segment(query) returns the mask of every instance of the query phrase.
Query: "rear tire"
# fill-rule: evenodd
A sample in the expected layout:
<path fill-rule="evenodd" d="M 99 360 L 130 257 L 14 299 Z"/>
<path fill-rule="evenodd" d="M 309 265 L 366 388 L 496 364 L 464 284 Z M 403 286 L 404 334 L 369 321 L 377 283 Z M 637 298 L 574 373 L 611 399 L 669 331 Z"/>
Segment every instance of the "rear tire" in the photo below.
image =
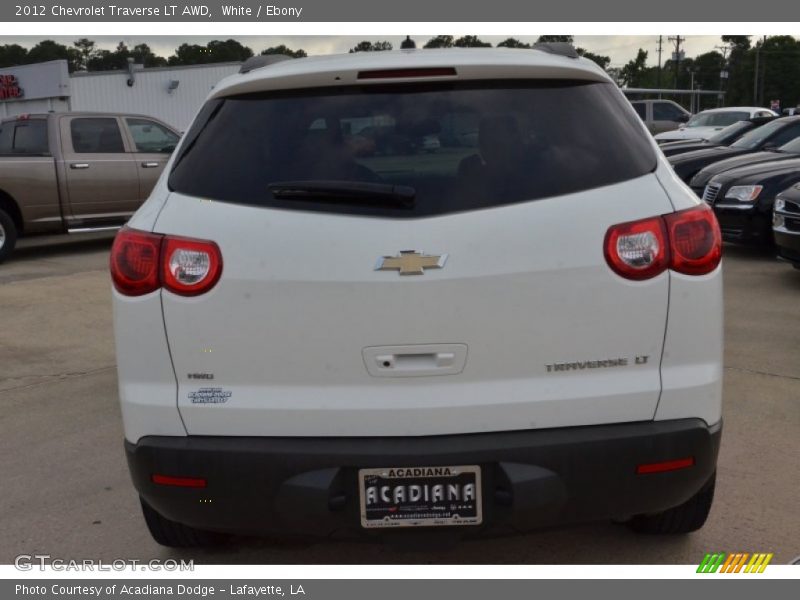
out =
<path fill-rule="evenodd" d="M 156 511 L 140 498 L 143 515 L 149 531 L 154 540 L 161 545 L 169 547 L 181 548 L 211 546 L 218 545 L 226 539 L 223 535 L 197 529 L 168 519 Z"/>
<path fill-rule="evenodd" d="M 716 473 L 714 473 L 707 483 L 692 497 L 684 503 L 676 507 L 657 513 L 634 516 L 627 524 L 634 532 L 649 534 L 684 534 L 699 530 L 704 524 L 710 511 L 714 495 Z"/>
<path fill-rule="evenodd" d="M 13 220 L 8 213 L 0 208 L 0 263 L 11 254 L 15 246 L 18 235 L 17 228 Z"/>

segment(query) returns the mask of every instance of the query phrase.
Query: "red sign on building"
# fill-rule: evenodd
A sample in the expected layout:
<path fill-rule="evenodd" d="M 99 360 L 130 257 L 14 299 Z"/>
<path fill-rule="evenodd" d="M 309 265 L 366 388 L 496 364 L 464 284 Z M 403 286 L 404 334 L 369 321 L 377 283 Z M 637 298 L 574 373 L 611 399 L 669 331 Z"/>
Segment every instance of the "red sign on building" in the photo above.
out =
<path fill-rule="evenodd" d="M 24 95 L 23 89 L 19 87 L 19 83 L 15 75 L 6 75 L 0 74 L 0 101 L 5 100 L 10 100 L 22 98 Z"/>

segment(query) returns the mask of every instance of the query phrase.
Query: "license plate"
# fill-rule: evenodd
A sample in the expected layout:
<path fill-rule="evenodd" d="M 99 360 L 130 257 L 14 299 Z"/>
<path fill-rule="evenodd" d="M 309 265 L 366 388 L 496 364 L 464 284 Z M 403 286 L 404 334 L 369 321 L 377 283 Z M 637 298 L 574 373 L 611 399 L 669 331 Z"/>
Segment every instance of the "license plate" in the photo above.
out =
<path fill-rule="evenodd" d="M 439 467 L 407 467 L 360 469 L 358 480 L 360 499 L 361 525 L 365 528 L 448 526 L 479 525 L 482 521 L 481 484 L 480 466 L 443 466 Z"/>

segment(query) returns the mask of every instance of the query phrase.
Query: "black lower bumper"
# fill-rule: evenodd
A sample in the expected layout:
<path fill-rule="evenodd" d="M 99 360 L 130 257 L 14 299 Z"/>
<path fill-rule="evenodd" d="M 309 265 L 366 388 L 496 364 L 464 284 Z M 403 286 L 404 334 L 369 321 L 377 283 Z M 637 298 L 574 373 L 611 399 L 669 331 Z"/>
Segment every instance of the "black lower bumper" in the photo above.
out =
<path fill-rule="evenodd" d="M 566 428 L 546 430 L 404 438 L 327 438 L 145 437 L 135 444 L 124 442 L 134 485 L 146 502 L 165 517 L 200 529 L 247 534 L 289 534 L 323 536 L 356 534 L 378 535 L 385 530 L 362 530 L 360 525 L 357 474 L 359 468 L 458 465 L 481 465 L 484 524 L 456 528 L 459 535 L 494 534 L 558 524 L 615 518 L 664 510 L 679 505 L 695 494 L 714 473 L 721 434 L 721 424 L 709 427 L 699 419 L 679 420 Z M 637 475 L 637 465 L 694 457 L 694 466 L 673 471 Z M 152 483 L 153 474 L 206 479 L 206 488 L 173 487 Z"/>
<path fill-rule="evenodd" d="M 800 268 L 800 231 L 793 233 L 778 231 L 774 231 L 774 235 L 778 256 L 792 263 L 795 267 Z"/>
<path fill-rule="evenodd" d="M 722 206 L 713 206 L 719 223 L 723 239 L 730 242 L 762 244 L 773 244 L 771 206 L 769 210 L 763 210 L 757 206 L 747 210 L 736 208 L 726 208 Z"/>

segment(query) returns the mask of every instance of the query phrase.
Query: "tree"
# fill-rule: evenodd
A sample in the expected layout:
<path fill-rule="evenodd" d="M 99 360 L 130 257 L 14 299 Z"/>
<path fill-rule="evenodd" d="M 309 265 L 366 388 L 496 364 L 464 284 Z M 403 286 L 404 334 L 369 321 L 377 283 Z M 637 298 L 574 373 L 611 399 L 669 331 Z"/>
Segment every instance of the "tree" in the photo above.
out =
<path fill-rule="evenodd" d="M 303 49 L 293 50 L 283 45 L 276 46 L 267 48 L 260 53 L 260 55 L 283 55 L 290 56 L 294 58 L 302 58 L 307 56 L 307 53 Z"/>
<path fill-rule="evenodd" d="M 477 36 L 466 35 L 455 40 L 454 45 L 456 47 L 464 48 L 471 47 L 491 47 L 491 43 L 481 41 Z"/>
<path fill-rule="evenodd" d="M 622 69 L 620 73 L 623 85 L 627 87 L 641 87 L 644 82 L 644 78 L 647 68 L 646 67 L 648 52 L 640 48 L 635 58 L 627 63 Z"/>
<path fill-rule="evenodd" d="M 73 42 L 78 54 L 77 70 L 87 70 L 89 61 L 95 50 L 95 42 L 86 38 L 81 38 Z"/>
<path fill-rule="evenodd" d="M 387 41 L 380 41 L 374 42 L 366 41 L 362 41 L 348 51 L 351 53 L 370 51 L 387 51 L 392 50 L 392 44 Z"/>
<path fill-rule="evenodd" d="M 67 60 L 69 72 L 77 70 L 80 60 L 79 54 L 77 48 L 69 48 L 52 40 L 42 40 L 27 52 L 26 63 L 30 64 L 55 60 Z"/>
<path fill-rule="evenodd" d="M 497 44 L 497 47 L 517 48 L 524 49 L 530 49 L 531 45 L 527 43 L 524 43 L 514 38 L 507 38 L 507 39 Z"/>
<path fill-rule="evenodd" d="M 422 47 L 428 49 L 441 48 L 448 48 L 453 47 L 454 41 L 454 37 L 452 36 L 439 35 L 432 38 Z"/>
<path fill-rule="evenodd" d="M 174 55 L 167 60 L 170 65 L 189 65 L 225 62 L 241 62 L 253 56 L 252 50 L 248 47 L 233 39 L 229 39 L 224 41 L 212 40 L 205 46 L 184 43 L 177 48 Z"/>
<path fill-rule="evenodd" d="M 537 39 L 537 43 L 555 43 L 553 42 L 573 43 L 574 39 L 572 35 L 542 35 Z"/>
<path fill-rule="evenodd" d="M 27 58 L 28 52 L 25 48 L 17 44 L 7 44 L 0 46 L 0 67 L 9 67 L 24 64 L 28 62 Z"/>
<path fill-rule="evenodd" d="M 167 66 L 167 60 L 163 57 L 155 55 L 146 43 L 136 44 L 130 54 L 135 63 L 144 65 L 145 68 L 158 67 Z"/>
<path fill-rule="evenodd" d="M 577 53 L 582 56 L 594 62 L 600 66 L 603 70 L 607 69 L 611 61 L 610 57 L 596 54 L 582 48 L 577 48 Z"/>

